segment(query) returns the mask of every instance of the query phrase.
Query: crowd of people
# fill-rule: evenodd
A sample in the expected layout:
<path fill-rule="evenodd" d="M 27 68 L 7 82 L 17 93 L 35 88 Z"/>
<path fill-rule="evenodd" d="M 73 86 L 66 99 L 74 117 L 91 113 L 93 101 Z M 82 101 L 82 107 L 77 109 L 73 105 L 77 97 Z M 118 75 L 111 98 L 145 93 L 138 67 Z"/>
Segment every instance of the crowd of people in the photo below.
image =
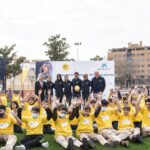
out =
<path fill-rule="evenodd" d="M 42 75 L 40 75 L 38 80 L 35 84 L 35 93 L 28 92 L 22 99 L 19 92 L 13 92 L 11 102 L 9 107 L 7 95 L 5 91 L 1 91 L 0 96 L 0 143 L 5 143 L 5 146 L 0 148 L 0 150 L 24 150 L 36 147 L 49 148 L 49 141 L 44 141 L 44 134 L 54 134 L 55 142 L 67 150 L 72 150 L 76 147 L 86 150 L 91 149 L 95 149 L 96 147 L 95 141 L 106 147 L 116 147 L 120 145 L 125 147 L 129 147 L 129 141 L 140 144 L 144 142 L 143 138 L 150 136 L 150 99 L 146 86 L 136 86 L 127 92 L 122 94 L 119 89 L 110 89 L 107 99 L 102 96 L 105 89 L 105 80 L 96 70 L 95 76 L 92 81 L 88 80 L 88 76 L 84 74 L 84 80 L 79 79 L 79 74 L 75 72 L 75 77 L 71 82 L 66 74 L 65 81 L 62 80 L 61 75 L 57 75 L 57 79 L 54 83 L 51 81 L 51 77 L 49 77 L 47 82 L 43 81 Z M 14 133 L 22 133 L 24 132 L 27 134 L 21 140 L 20 145 L 16 145 L 17 141 L 17 137 Z"/>

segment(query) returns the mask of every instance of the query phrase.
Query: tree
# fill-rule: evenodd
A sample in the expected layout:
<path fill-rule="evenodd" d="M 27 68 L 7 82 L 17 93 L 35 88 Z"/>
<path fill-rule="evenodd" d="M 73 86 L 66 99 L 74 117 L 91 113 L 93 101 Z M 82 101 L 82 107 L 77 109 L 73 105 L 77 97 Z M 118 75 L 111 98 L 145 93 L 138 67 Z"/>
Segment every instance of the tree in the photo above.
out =
<path fill-rule="evenodd" d="M 21 73 L 22 70 L 20 64 L 27 58 L 23 57 L 18 57 L 18 59 L 16 53 L 18 52 L 14 52 L 14 47 L 16 46 L 15 44 L 9 47 L 7 46 L 3 47 L 5 48 L 0 48 L 0 58 L 2 58 L 5 62 L 6 66 L 5 75 L 4 88 L 6 88 L 6 78 L 8 78 L 12 76 L 12 75 L 15 76 Z"/>
<path fill-rule="evenodd" d="M 67 50 L 70 46 L 68 46 L 70 45 L 66 43 L 66 38 L 61 38 L 60 34 L 54 36 L 51 36 L 49 39 L 48 37 L 48 41 L 43 44 L 43 45 L 47 47 L 48 49 L 49 50 L 45 51 L 46 55 L 48 56 L 51 61 L 65 61 L 63 60 L 67 59 L 67 57 L 69 53 Z"/>
<path fill-rule="evenodd" d="M 103 57 L 101 57 L 98 55 L 96 55 L 96 56 L 90 59 L 90 60 L 95 61 L 99 61 L 103 60 Z"/>

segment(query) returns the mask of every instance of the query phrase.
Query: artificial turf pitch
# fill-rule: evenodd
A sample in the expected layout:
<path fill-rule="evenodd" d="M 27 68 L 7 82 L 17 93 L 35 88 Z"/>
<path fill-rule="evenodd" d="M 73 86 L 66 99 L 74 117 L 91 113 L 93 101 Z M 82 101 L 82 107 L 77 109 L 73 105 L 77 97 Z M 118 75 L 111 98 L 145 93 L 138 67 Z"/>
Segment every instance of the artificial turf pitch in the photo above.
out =
<path fill-rule="evenodd" d="M 118 148 L 114 148 L 112 149 L 119 150 L 124 150 L 128 149 L 133 150 L 150 150 L 150 138 L 146 138 L 145 137 L 144 142 L 143 144 L 135 144 L 130 142 L 129 147 L 130 148 L 125 148 L 121 146 L 116 147 Z M 48 141 L 49 143 L 49 148 L 47 149 L 52 150 L 64 150 L 61 146 L 56 143 L 54 139 L 54 135 L 45 135 L 45 141 Z M 112 148 L 105 147 L 97 143 L 96 144 L 96 150 L 109 150 Z M 24 134 L 17 134 L 18 140 L 17 145 L 19 145 L 20 141 L 24 136 Z M 31 149 L 32 150 L 44 150 L 44 148 L 41 148 L 40 147 Z M 77 148 L 75 148 L 75 150 L 80 150 Z M 4 145 L 0 145 L 0 147 L 2 146 Z"/>

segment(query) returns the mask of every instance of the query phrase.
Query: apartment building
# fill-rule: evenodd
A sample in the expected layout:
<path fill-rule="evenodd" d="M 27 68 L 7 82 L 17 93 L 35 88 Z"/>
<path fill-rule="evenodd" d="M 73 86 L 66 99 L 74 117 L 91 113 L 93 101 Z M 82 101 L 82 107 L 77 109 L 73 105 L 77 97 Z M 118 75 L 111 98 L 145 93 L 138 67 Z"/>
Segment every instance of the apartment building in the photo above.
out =
<path fill-rule="evenodd" d="M 143 46 L 143 44 L 141 40 L 138 44 L 128 43 L 128 47 L 118 48 L 113 48 L 109 50 L 108 55 L 108 60 L 114 60 L 115 62 L 115 66 L 116 84 L 118 85 L 122 85 L 129 86 L 137 84 L 143 84 L 150 85 L 150 46 Z"/>

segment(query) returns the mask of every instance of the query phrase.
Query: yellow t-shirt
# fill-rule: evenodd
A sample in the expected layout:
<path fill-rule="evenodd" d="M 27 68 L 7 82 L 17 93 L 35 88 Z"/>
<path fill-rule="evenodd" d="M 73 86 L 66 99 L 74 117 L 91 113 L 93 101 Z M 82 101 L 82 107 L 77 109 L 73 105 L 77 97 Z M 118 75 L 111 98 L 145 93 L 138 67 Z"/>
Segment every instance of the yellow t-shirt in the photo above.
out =
<path fill-rule="evenodd" d="M 142 116 L 141 112 L 137 112 L 139 113 L 137 115 L 133 117 L 133 122 L 141 122 L 142 120 Z M 135 107 L 131 105 L 130 108 L 130 112 L 131 114 L 135 114 L 136 112 L 136 111 Z"/>
<path fill-rule="evenodd" d="M 98 128 L 99 130 L 107 128 L 112 128 L 112 115 L 115 114 L 116 110 L 114 109 L 107 109 L 107 110 L 103 112 L 101 110 L 97 118 L 95 119 L 98 126 Z"/>
<path fill-rule="evenodd" d="M 31 117 L 33 116 L 23 117 L 22 120 L 26 125 L 26 132 L 27 130 L 26 135 L 42 135 L 43 133 L 43 125 L 46 121 L 47 123 L 47 117 L 44 117 L 40 115 L 41 116 L 35 119 Z"/>
<path fill-rule="evenodd" d="M 143 118 L 142 125 L 142 126 L 146 126 L 150 127 L 150 110 L 149 110 L 145 107 L 141 107 L 140 110 L 141 113 Z"/>
<path fill-rule="evenodd" d="M 94 117 L 91 113 L 89 116 L 83 116 L 81 113 L 78 119 L 78 126 L 76 130 L 76 135 L 78 136 L 82 133 L 92 133 L 93 131 L 93 125 Z"/>
<path fill-rule="evenodd" d="M 145 107 L 145 96 L 143 96 L 141 102 L 140 103 L 140 107 Z"/>
<path fill-rule="evenodd" d="M 33 107 L 37 106 L 38 108 L 39 104 L 38 102 L 37 102 L 32 105 L 31 105 L 27 102 L 26 101 L 23 109 L 22 115 L 26 116 L 31 115 L 31 111 Z"/>
<path fill-rule="evenodd" d="M 3 105 L 7 106 L 7 96 L 5 95 L 1 95 L 0 97 L 2 102 L 2 106 Z"/>
<path fill-rule="evenodd" d="M 57 120 L 55 122 L 55 137 L 59 136 L 57 135 L 68 136 L 72 136 L 72 129 L 71 131 L 69 116 L 68 115 L 64 118 L 57 117 Z"/>
<path fill-rule="evenodd" d="M 18 94 L 13 94 L 12 97 L 12 101 L 16 101 L 18 104 L 19 106 L 20 104 L 20 95 Z"/>
<path fill-rule="evenodd" d="M 13 128 L 14 124 L 18 123 L 17 122 L 15 118 L 11 115 L 9 115 L 8 112 L 6 118 L 0 118 L 0 135 L 10 135 L 14 134 L 14 132 Z"/>
<path fill-rule="evenodd" d="M 133 122 L 134 114 L 129 113 L 128 117 L 127 115 L 126 117 L 123 113 L 119 113 L 117 114 L 118 116 L 118 121 L 119 119 L 118 125 L 118 129 L 127 129 L 134 128 Z"/>
<path fill-rule="evenodd" d="M 118 118 L 116 114 L 114 112 L 111 117 L 113 123 L 113 121 L 118 121 Z M 111 107 L 109 104 L 108 109 L 111 110 L 117 109 L 117 105 L 113 104 Z"/>

